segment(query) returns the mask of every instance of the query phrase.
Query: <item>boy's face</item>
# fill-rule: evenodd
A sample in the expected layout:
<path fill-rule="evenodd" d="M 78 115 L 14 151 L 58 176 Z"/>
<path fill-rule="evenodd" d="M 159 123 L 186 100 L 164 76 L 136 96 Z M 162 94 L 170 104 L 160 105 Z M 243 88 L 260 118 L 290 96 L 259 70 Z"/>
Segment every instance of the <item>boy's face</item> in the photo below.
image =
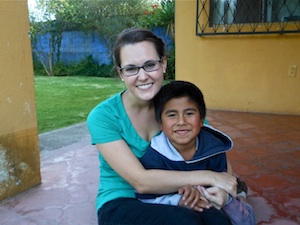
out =
<path fill-rule="evenodd" d="M 201 118 L 200 113 L 194 101 L 192 101 L 187 97 L 176 98 L 171 100 L 166 103 L 163 111 L 162 111 L 160 128 L 163 130 L 171 142 L 177 150 L 183 147 L 195 147 L 196 143 L 196 137 L 199 133 L 201 129 L 203 123 L 203 119 Z"/>

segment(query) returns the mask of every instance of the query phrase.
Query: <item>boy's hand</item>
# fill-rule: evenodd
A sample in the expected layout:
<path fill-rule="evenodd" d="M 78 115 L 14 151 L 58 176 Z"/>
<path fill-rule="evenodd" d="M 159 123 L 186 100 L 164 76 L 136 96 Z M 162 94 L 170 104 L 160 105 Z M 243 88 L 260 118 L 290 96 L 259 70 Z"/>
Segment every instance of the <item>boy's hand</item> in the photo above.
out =
<path fill-rule="evenodd" d="M 204 187 L 200 187 L 198 188 L 202 191 L 201 192 L 210 203 L 216 208 L 220 210 L 227 202 L 229 197 L 227 192 L 220 188 L 216 187 L 210 187 L 206 189 Z"/>
<path fill-rule="evenodd" d="M 202 212 L 203 210 L 204 209 L 209 208 L 212 206 L 207 199 L 203 196 L 202 195 L 198 189 L 192 186 L 188 185 L 183 187 L 178 190 L 178 193 L 182 195 L 182 197 L 179 202 L 178 205 L 190 208 L 196 211 Z"/>

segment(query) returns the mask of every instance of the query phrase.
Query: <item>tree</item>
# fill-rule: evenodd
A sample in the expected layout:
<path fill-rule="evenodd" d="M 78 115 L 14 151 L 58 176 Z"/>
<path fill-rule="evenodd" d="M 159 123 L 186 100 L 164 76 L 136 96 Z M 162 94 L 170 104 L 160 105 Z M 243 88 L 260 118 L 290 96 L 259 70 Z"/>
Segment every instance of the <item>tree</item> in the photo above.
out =
<path fill-rule="evenodd" d="M 146 27 L 151 29 L 157 27 L 161 27 L 165 28 L 172 39 L 175 40 L 175 0 L 162 0 L 160 4 L 156 3 L 149 6 L 148 9 L 144 10 L 143 15 L 139 16 L 136 25 Z"/>
<path fill-rule="evenodd" d="M 43 14 L 42 21 L 37 21 L 31 20 L 31 35 L 33 42 L 33 51 L 43 66 L 48 75 L 53 75 L 53 65 L 55 61 L 59 63 L 60 57 L 60 46 L 63 32 L 67 30 L 80 30 L 88 32 L 97 32 L 109 49 L 113 39 L 121 30 L 133 26 L 138 17 L 142 14 L 147 1 L 143 0 L 132 0 L 128 1 L 124 0 L 92 0 L 88 1 L 76 0 L 37 0 L 37 6 Z M 46 56 L 42 51 L 38 51 L 34 46 L 37 35 L 45 35 L 49 33 L 49 51 Z"/>
<path fill-rule="evenodd" d="M 37 7 L 41 15 L 38 15 L 40 21 L 36 21 L 32 13 L 31 16 L 31 24 L 30 33 L 32 41 L 33 46 L 33 52 L 43 66 L 46 73 L 50 76 L 54 75 L 53 71 L 53 67 L 55 60 L 59 63 L 60 57 L 60 47 L 62 38 L 62 34 L 71 24 L 77 25 L 78 21 L 75 15 L 79 8 L 82 1 L 76 0 L 66 0 L 62 1 L 58 0 L 37 0 Z M 47 45 L 48 52 L 42 51 L 40 50 L 44 48 L 34 48 L 36 44 L 36 39 L 38 35 L 46 35 L 48 38 L 48 47 Z"/>
<path fill-rule="evenodd" d="M 80 11 L 82 12 L 81 19 L 82 23 L 81 30 L 92 31 L 96 31 L 102 39 L 102 41 L 106 44 L 108 49 L 110 49 L 116 35 L 126 28 L 134 26 L 135 22 L 139 16 L 143 13 L 143 9 L 147 6 L 147 1 L 141 0 L 132 0 L 128 1 L 124 0 L 111 0 L 107 1 L 99 0 L 93 0 L 95 1 L 90 1 L 84 6 L 84 10 Z"/>
<path fill-rule="evenodd" d="M 162 0 L 160 4 L 151 4 L 145 11 L 144 9 L 143 15 L 139 16 L 138 21 L 137 19 L 136 25 L 139 26 L 145 27 L 151 29 L 158 27 L 162 27 L 165 28 L 170 37 L 175 41 L 175 0 Z M 167 55 L 168 53 L 168 68 L 166 73 L 165 76 L 166 79 L 174 79 L 175 73 L 175 46 L 172 46 L 172 48 L 168 50 Z"/>

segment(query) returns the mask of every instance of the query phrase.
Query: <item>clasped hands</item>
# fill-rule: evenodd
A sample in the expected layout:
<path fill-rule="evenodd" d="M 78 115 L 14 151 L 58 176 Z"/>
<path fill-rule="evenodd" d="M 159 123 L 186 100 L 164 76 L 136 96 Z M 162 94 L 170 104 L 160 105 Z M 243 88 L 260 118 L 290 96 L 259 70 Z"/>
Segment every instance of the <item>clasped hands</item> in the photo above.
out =
<path fill-rule="evenodd" d="M 227 203 L 229 196 L 229 194 L 224 190 L 220 188 L 214 186 L 214 187 L 205 188 L 202 186 L 193 186 L 189 185 L 183 187 L 178 190 L 178 193 L 182 195 L 178 205 L 181 206 L 185 207 L 190 208 L 196 211 L 201 212 L 205 209 L 208 209 L 212 207 L 212 206 L 220 210 Z"/>

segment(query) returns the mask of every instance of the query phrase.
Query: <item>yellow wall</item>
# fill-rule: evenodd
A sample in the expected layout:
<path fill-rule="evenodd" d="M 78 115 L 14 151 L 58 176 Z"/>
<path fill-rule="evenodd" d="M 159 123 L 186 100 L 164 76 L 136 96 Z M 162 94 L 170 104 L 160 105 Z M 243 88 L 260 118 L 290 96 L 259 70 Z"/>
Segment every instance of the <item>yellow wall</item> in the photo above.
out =
<path fill-rule="evenodd" d="M 176 80 L 187 80 L 193 82 L 203 91 L 208 108 L 214 109 L 259 112 L 300 115 L 300 34 L 237 35 L 225 36 L 210 36 L 202 37 L 196 36 L 196 0 L 176 0 L 175 20 L 176 40 Z M 296 78 L 289 76 L 289 67 L 296 64 L 297 68 Z"/>
<path fill-rule="evenodd" d="M 28 34 L 29 28 L 27 0 L 9 1 L 0 0 L 0 25 L 1 29 L 0 36 L 0 66 L 1 70 L 0 79 L 0 200 L 9 197 L 18 193 L 41 182 L 40 172 L 39 149 L 36 116 L 35 98 L 32 61 L 30 41 Z"/>

